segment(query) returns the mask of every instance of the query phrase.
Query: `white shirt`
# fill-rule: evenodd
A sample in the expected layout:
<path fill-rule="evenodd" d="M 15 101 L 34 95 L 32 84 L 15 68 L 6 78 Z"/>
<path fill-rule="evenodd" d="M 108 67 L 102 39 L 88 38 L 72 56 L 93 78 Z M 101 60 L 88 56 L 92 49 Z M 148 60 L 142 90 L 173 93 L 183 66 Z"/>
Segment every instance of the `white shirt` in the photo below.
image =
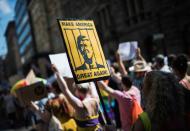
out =
<path fill-rule="evenodd" d="M 165 72 L 170 73 L 171 71 L 168 65 L 165 65 L 159 70 Z"/>

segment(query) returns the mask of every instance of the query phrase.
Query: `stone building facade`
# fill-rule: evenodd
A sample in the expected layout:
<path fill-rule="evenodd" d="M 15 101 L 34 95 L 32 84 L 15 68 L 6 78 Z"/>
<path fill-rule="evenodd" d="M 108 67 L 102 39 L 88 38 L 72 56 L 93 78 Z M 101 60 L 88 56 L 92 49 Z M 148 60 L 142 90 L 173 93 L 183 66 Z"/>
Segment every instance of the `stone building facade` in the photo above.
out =
<path fill-rule="evenodd" d="M 8 25 L 6 29 L 5 35 L 7 43 L 8 52 L 6 56 L 5 63 L 6 66 L 4 66 L 5 70 L 4 73 L 5 73 L 7 78 L 8 78 L 13 75 L 19 73 L 20 70 L 21 72 L 21 59 L 19 53 L 18 45 L 17 41 L 18 41 L 17 39 L 15 26 L 15 22 L 13 21 L 12 21 L 8 23 Z"/>
<path fill-rule="evenodd" d="M 61 2 L 63 1 L 59 0 L 39 0 L 41 1 L 35 0 L 31 0 L 28 7 L 30 12 L 32 24 L 33 24 L 33 28 L 36 46 L 37 51 L 36 53 L 37 55 L 35 56 L 40 56 L 41 54 L 45 54 L 56 53 L 64 52 L 63 42 L 59 29 L 57 22 L 57 18 L 61 17 L 62 15 Z M 37 59 L 39 67 L 43 76 L 43 77 L 47 77 L 48 75 L 47 71 L 49 67 L 49 62 L 47 56 L 45 57 L 41 56 L 43 57 L 38 57 Z"/>
<path fill-rule="evenodd" d="M 49 42 L 50 47 L 53 52 L 60 52 L 64 50 L 62 45 L 62 40 L 58 26 L 57 21 L 58 18 L 90 19 L 94 20 L 103 46 L 105 50 L 107 56 L 113 53 L 118 46 L 118 43 L 126 41 L 134 40 L 139 42 L 139 44 L 143 51 L 145 56 L 151 52 L 153 56 L 157 53 L 169 54 L 172 53 L 190 53 L 188 36 L 189 32 L 189 25 L 190 21 L 188 17 L 189 15 L 188 11 L 187 11 L 190 6 L 190 2 L 186 0 L 182 2 L 178 0 L 159 0 L 161 1 L 153 0 L 97 0 L 79 0 L 81 1 L 73 0 L 43 0 L 40 2 L 36 0 L 32 0 L 31 5 L 31 10 L 35 10 L 34 5 L 43 5 L 43 8 L 37 12 L 31 16 L 36 18 L 40 14 L 44 14 L 44 18 L 40 18 L 45 20 L 41 24 L 37 23 L 41 20 L 35 23 L 40 31 L 40 25 L 46 26 L 46 33 L 48 34 Z M 43 32 L 43 36 L 41 39 L 47 36 Z"/>
<path fill-rule="evenodd" d="M 107 58 L 114 55 L 114 53 L 117 49 L 119 43 L 129 41 L 138 41 L 139 45 L 141 48 L 143 54 L 147 60 L 151 60 L 156 54 L 161 53 L 165 55 L 171 54 L 184 53 L 190 55 L 190 22 L 188 9 L 190 6 L 190 1 L 186 0 L 183 1 L 177 0 L 117 0 L 51 0 L 31 0 L 29 5 L 29 9 L 33 25 L 35 39 L 38 53 L 45 52 L 51 52 L 55 53 L 64 52 L 63 42 L 60 31 L 58 26 L 57 19 L 90 19 L 94 20 L 100 39 L 104 52 Z"/>

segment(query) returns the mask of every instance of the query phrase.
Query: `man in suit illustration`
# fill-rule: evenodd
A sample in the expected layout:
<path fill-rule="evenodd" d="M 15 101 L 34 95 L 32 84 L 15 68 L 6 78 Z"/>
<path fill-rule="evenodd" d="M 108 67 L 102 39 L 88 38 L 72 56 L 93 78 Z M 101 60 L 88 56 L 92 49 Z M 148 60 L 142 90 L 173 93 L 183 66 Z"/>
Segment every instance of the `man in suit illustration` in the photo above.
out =
<path fill-rule="evenodd" d="M 84 60 L 84 63 L 80 66 L 75 69 L 78 70 L 86 70 L 91 69 L 104 68 L 104 66 L 100 64 L 97 63 L 95 59 L 93 49 L 90 41 L 87 37 L 83 35 L 79 35 L 77 38 L 77 43 L 78 49 Z"/>

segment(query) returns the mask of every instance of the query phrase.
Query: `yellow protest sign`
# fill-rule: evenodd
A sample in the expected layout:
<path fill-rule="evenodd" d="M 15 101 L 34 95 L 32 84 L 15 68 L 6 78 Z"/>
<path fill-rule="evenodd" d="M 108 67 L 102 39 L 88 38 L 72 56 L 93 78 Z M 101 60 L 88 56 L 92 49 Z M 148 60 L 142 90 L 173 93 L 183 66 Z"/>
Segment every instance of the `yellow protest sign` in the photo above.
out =
<path fill-rule="evenodd" d="M 64 43 L 69 61 L 74 78 L 77 83 L 85 82 L 95 80 L 104 79 L 110 76 L 110 74 L 108 66 L 105 59 L 104 55 L 95 27 L 94 22 L 89 20 L 58 20 L 62 35 L 64 38 Z"/>

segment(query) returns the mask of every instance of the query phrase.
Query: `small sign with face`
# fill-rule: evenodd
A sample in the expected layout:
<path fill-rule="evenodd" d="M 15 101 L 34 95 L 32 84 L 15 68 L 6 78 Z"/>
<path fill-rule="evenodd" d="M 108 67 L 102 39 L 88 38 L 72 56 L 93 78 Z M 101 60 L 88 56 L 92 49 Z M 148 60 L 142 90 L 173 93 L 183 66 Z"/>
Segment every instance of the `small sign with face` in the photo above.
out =
<path fill-rule="evenodd" d="M 109 69 L 106 61 L 104 55 L 95 27 L 94 22 L 89 20 L 58 20 L 59 23 L 62 35 L 63 36 L 65 41 L 64 43 L 69 61 L 70 66 L 76 83 L 80 83 L 85 82 L 97 80 L 104 79 L 108 78 L 110 75 Z"/>
<path fill-rule="evenodd" d="M 44 84 L 42 83 L 44 82 L 39 82 L 32 84 L 28 86 L 21 88 L 17 90 L 16 89 L 16 93 L 21 103 L 24 104 L 30 103 L 30 101 L 34 101 L 39 100 L 47 96 L 47 91 Z"/>

